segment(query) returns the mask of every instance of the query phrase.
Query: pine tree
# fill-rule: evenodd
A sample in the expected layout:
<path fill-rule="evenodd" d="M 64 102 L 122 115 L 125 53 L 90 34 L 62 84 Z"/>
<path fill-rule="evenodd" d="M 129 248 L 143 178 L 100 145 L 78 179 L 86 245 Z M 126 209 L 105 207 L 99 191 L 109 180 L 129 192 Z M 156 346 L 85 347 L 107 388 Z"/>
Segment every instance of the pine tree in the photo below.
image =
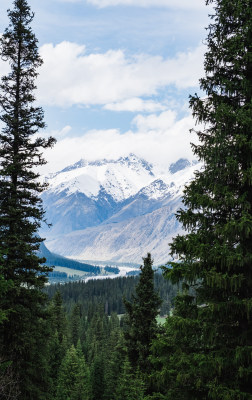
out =
<path fill-rule="evenodd" d="M 201 380 L 203 374 L 204 364 L 204 360 L 200 351 L 203 345 L 202 321 L 198 320 L 197 315 L 197 308 L 193 296 L 184 294 L 177 296 L 175 303 L 175 307 L 173 316 L 168 317 L 164 326 L 164 332 L 161 333 L 154 339 L 151 351 L 151 363 L 152 361 L 151 379 L 153 387 L 152 395 L 146 399 L 161 400 L 161 399 L 170 400 L 195 400 L 197 399 L 206 400 L 206 395 Z"/>
<path fill-rule="evenodd" d="M 118 377 L 115 395 L 116 400 L 144 400 L 144 396 L 145 386 L 143 381 L 140 376 L 139 372 L 133 374 L 131 365 L 127 357 L 122 366 L 122 371 L 119 377 Z"/>
<path fill-rule="evenodd" d="M 104 348 L 105 361 L 106 359 L 104 375 L 105 379 L 104 400 L 117 400 L 115 389 L 115 385 L 122 370 L 123 365 L 126 357 L 127 351 L 124 336 L 120 328 L 119 323 L 119 318 L 115 314 L 111 314 L 110 325 L 113 327 L 109 334 L 109 337 L 107 341 L 104 345 L 105 349 Z"/>
<path fill-rule="evenodd" d="M 49 356 L 48 361 L 50 373 L 51 385 L 51 390 L 52 396 L 54 399 L 56 393 L 58 376 L 60 367 L 63 359 L 69 346 L 68 340 L 67 329 L 67 322 L 65 314 L 63 308 L 62 303 L 62 299 L 61 295 L 59 291 L 57 291 L 54 296 L 50 304 L 49 311 L 50 317 L 49 321 L 50 327 L 50 339 L 48 342 L 49 352 Z"/>
<path fill-rule="evenodd" d="M 84 357 L 81 351 L 80 345 L 78 345 L 77 349 L 72 345 L 70 349 L 67 352 L 62 362 L 59 374 L 57 390 L 56 400 L 64 400 L 68 399 L 75 400 L 89 400 L 89 371 L 86 365 Z"/>
<path fill-rule="evenodd" d="M 51 316 L 50 324 L 53 332 L 57 332 L 59 337 L 60 342 L 62 342 L 63 338 L 67 336 L 67 328 L 66 330 L 67 323 L 65 313 L 63 308 L 62 299 L 61 293 L 57 290 L 51 302 L 49 311 Z M 77 345 L 77 340 L 76 343 Z"/>
<path fill-rule="evenodd" d="M 46 384 L 43 378 L 46 366 L 42 360 L 42 351 L 45 347 L 41 330 L 45 329 L 45 316 L 44 305 L 46 297 L 41 291 L 47 278 L 48 268 L 42 265 L 44 259 L 39 258 L 36 254 L 41 241 L 37 232 L 44 215 L 39 194 L 46 186 L 38 181 L 39 176 L 34 168 L 45 163 L 40 150 L 51 147 L 54 142 L 52 138 L 47 139 L 38 138 L 36 134 L 40 128 L 44 128 L 42 108 L 33 106 L 35 100 L 34 93 L 36 87 L 34 81 L 37 76 L 36 70 L 42 62 L 38 52 L 37 41 L 30 27 L 33 15 L 26 0 L 15 0 L 13 10 L 8 12 L 10 23 L 0 40 L 0 57 L 10 65 L 10 73 L 2 78 L 0 89 L 0 119 L 4 125 L 0 137 L 0 252 L 2 256 L 2 265 L 1 272 L 5 281 L 12 283 L 1 300 L 2 311 L 9 310 L 8 317 L 0 327 L 2 358 L 13 361 L 13 368 L 20 383 L 21 398 L 43 398 L 42 392 L 46 392 Z"/>
<path fill-rule="evenodd" d="M 168 360 L 163 361 L 162 372 L 174 375 L 167 384 L 167 389 L 173 387 L 173 395 L 167 395 L 167 399 L 188 399 L 239 400 L 252 399 L 252 370 L 251 366 L 252 342 L 252 309 L 251 305 L 252 281 L 252 0 L 208 0 L 207 4 L 214 3 L 214 14 L 208 30 L 207 46 L 208 50 L 205 56 L 205 77 L 200 80 L 201 88 L 207 95 L 202 98 L 196 95 L 190 98 L 190 104 L 195 120 L 205 126 L 198 131 L 199 145 L 193 145 L 194 154 L 203 162 L 203 169 L 197 172 L 194 179 L 186 188 L 184 195 L 184 209 L 179 210 L 178 219 L 189 233 L 175 237 L 171 247 L 172 255 L 180 259 L 167 274 L 173 282 L 184 281 L 185 294 L 180 300 L 180 305 L 174 318 L 170 320 L 174 328 L 166 331 L 165 343 L 160 338 L 160 343 L 167 346 Z M 181 333 L 187 335 L 187 342 L 182 347 L 173 339 Z M 192 293 L 185 292 L 189 288 L 194 288 L 195 298 Z M 157 356 L 161 356 L 164 349 L 160 348 Z M 173 356 L 180 351 L 180 360 Z"/>
<path fill-rule="evenodd" d="M 87 355 L 87 359 L 90 364 L 96 357 L 96 356 L 100 356 L 102 350 L 105 343 L 107 339 L 107 333 L 108 317 L 104 314 L 103 310 L 99 307 L 98 311 L 94 313 L 87 330 L 86 341 L 86 345 L 88 350 Z"/>
<path fill-rule="evenodd" d="M 72 309 L 72 311 L 70 317 L 70 326 L 72 345 L 73 343 L 76 347 L 77 345 L 77 343 L 80 337 L 80 316 L 81 318 L 80 311 L 80 306 L 79 304 L 75 304 Z"/>
<path fill-rule="evenodd" d="M 93 400 L 100 399 L 98 400 L 103 400 L 104 396 L 105 388 L 105 378 L 104 376 L 105 362 L 102 351 L 98 355 L 94 355 L 94 358 L 90 369 L 90 373 L 91 395 L 91 399 Z"/>
<path fill-rule="evenodd" d="M 125 338 L 130 362 L 132 366 L 136 368 L 139 367 L 142 372 L 148 372 L 149 366 L 148 357 L 150 353 L 150 348 L 151 342 L 154 338 L 157 331 L 157 324 L 156 319 L 161 302 L 160 298 L 154 289 L 154 272 L 152 267 L 153 262 L 149 253 L 146 258 L 143 259 L 144 265 L 140 267 L 141 271 L 139 282 L 136 288 L 136 293 L 132 298 L 132 303 L 125 300 L 126 316 L 126 321 Z"/>

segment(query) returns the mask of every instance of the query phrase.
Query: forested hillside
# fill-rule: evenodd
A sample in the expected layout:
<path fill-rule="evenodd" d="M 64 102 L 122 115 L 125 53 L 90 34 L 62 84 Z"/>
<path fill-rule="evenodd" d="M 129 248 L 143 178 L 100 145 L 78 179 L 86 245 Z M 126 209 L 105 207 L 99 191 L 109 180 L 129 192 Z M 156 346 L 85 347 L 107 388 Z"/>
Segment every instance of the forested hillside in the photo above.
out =
<path fill-rule="evenodd" d="M 49 307 L 50 321 L 47 366 L 50 397 L 56 400 L 71 399 L 95 400 L 100 399 L 118 400 L 129 399 L 143 399 L 145 390 L 151 386 L 146 375 L 151 340 L 157 333 L 162 331 L 162 326 L 157 323 L 157 317 L 159 313 L 161 301 L 158 292 L 165 298 L 163 312 L 169 312 L 177 289 L 169 283 L 159 274 L 155 274 L 155 283 L 156 289 L 154 289 L 154 273 L 150 256 L 144 259 L 144 265 L 141 269 L 140 277 L 119 278 L 110 280 L 68 283 L 64 285 L 52 285 L 47 288 L 47 292 L 51 298 Z M 135 366 L 133 371 L 131 365 L 134 359 Z"/>
<path fill-rule="evenodd" d="M 135 291 L 135 287 L 139 281 L 139 276 L 134 276 L 130 277 L 121 277 L 112 279 L 92 280 L 85 282 L 76 282 L 68 283 L 63 285 L 59 284 L 47 286 L 45 290 L 51 299 L 58 290 L 61 295 L 65 309 L 69 311 L 73 305 L 78 304 L 82 307 L 84 314 L 89 314 L 98 307 L 110 316 L 113 312 L 119 315 L 125 313 L 125 308 L 123 298 L 129 300 Z M 154 276 L 154 286 L 162 301 L 160 308 L 160 316 L 168 315 L 173 306 L 173 301 L 177 292 L 177 286 L 172 284 L 163 277 L 161 273 L 156 273 Z"/>
<path fill-rule="evenodd" d="M 64 257 L 57 254 L 51 253 L 46 247 L 43 242 L 40 245 L 40 246 L 39 250 L 37 254 L 42 258 L 44 257 L 46 260 L 46 265 L 52 267 L 58 266 L 81 271 L 86 272 L 89 276 L 96 275 L 100 273 L 101 273 L 101 268 L 97 266 L 85 263 L 83 263 L 70 259 Z"/>

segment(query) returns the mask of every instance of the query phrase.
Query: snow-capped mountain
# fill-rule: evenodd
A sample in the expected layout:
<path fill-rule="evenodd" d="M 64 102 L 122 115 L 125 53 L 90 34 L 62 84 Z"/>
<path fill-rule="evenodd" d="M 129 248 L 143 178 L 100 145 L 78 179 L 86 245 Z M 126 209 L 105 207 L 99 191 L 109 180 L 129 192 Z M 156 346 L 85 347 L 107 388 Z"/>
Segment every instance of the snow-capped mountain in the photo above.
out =
<path fill-rule="evenodd" d="M 85 160 L 80 160 L 75 164 L 66 168 L 50 177 L 50 189 L 58 193 L 67 190 L 68 195 L 75 193 L 82 193 L 91 198 L 96 199 L 100 196 L 100 191 L 103 190 L 117 202 L 122 201 L 137 193 L 142 187 L 149 184 L 153 179 L 152 165 L 130 153 L 130 157 L 121 158 L 115 161 L 106 159 L 89 163 Z"/>
<path fill-rule="evenodd" d="M 167 261 L 169 251 L 168 244 L 172 237 L 181 229 L 174 215 L 176 211 L 181 205 L 181 197 L 185 183 L 192 179 L 196 164 L 182 158 L 171 165 L 168 170 L 163 170 L 157 165 L 153 165 L 131 153 L 129 156 L 115 160 L 102 160 L 90 162 L 83 159 L 57 173 L 53 174 L 46 178 L 49 184 L 49 188 L 42 196 L 46 213 L 47 221 L 53 225 L 51 229 L 43 227 L 41 234 L 47 238 L 46 242 L 48 249 L 64 256 L 84 260 L 101 261 L 140 262 L 147 252 L 151 252 L 156 264 Z"/>

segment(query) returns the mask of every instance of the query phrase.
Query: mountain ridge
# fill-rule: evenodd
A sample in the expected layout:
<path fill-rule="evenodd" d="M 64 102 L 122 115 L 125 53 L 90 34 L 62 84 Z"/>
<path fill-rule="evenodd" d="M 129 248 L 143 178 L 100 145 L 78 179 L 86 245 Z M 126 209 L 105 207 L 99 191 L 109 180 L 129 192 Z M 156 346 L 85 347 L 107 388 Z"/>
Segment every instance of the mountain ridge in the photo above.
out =
<path fill-rule="evenodd" d="M 181 229 L 177 222 L 174 214 L 181 205 L 181 198 L 185 184 L 192 178 L 196 165 L 185 159 L 180 159 L 165 171 L 131 153 L 128 157 L 122 157 L 117 160 L 101 160 L 89 162 L 83 159 L 46 178 L 50 188 L 42 196 L 46 211 L 47 221 L 52 222 L 53 227 L 50 231 L 44 227 L 41 232 L 47 239 L 46 243 L 49 250 L 67 257 L 82 260 L 97 260 L 141 263 L 142 257 L 148 252 L 152 253 L 156 263 L 163 263 L 167 260 L 169 252 L 168 243 Z M 164 228 L 166 224 L 170 225 L 169 229 Z"/>

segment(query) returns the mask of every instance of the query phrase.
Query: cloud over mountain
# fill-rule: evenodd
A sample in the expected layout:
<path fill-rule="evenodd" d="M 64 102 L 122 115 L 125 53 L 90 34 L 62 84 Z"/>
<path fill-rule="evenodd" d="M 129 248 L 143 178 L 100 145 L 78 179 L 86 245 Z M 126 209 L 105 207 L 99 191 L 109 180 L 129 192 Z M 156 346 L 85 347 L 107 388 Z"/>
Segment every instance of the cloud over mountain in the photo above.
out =
<path fill-rule="evenodd" d="M 73 163 L 79 158 L 85 158 L 89 160 L 108 158 L 115 159 L 133 152 L 139 156 L 144 158 L 152 162 L 158 162 L 167 167 L 170 163 L 174 162 L 179 158 L 185 158 L 192 159 L 192 154 L 190 142 L 196 143 L 196 139 L 194 134 L 190 134 L 189 130 L 195 126 L 195 122 L 190 114 L 180 120 L 176 118 L 176 114 L 171 111 L 165 111 L 160 113 L 147 115 L 139 114 L 132 120 L 132 129 L 124 133 L 117 129 L 103 130 L 93 130 L 86 132 L 83 136 L 73 137 L 64 137 L 60 138 L 60 135 L 70 129 L 67 127 L 57 134 L 59 139 L 54 148 L 46 151 L 45 156 L 49 163 L 41 169 L 42 173 L 54 172 L 63 168 L 69 163 Z"/>

